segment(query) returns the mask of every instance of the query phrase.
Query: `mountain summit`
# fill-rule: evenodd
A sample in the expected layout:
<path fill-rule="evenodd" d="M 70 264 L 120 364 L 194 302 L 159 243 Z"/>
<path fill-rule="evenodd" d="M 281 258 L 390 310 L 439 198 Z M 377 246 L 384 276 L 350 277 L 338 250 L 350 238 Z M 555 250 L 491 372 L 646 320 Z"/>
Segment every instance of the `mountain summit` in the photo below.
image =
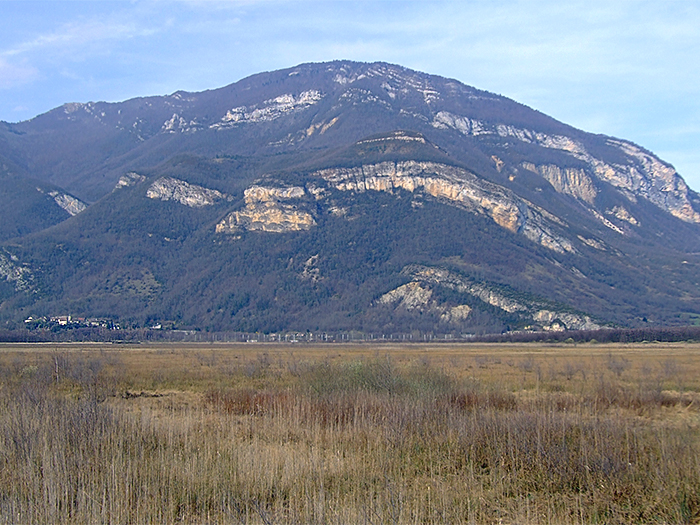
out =
<path fill-rule="evenodd" d="M 688 323 L 700 315 L 700 200 L 671 165 L 630 141 L 583 132 L 509 99 L 442 78 L 383 63 L 368 64 L 343 61 L 301 66 L 253 76 L 218 90 L 134 99 L 119 103 L 66 104 L 24 123 L 0 123 L 0 214 L 0 316 L 9 325 L 25 318 L 61 314 L 118 319 L 139 326 L 160 323 L 211 330 L 358 330 L 385 333 L 416 331 L 463 334 L 522 329 L 587 329 L 612 324 L 632 326 Z"/>

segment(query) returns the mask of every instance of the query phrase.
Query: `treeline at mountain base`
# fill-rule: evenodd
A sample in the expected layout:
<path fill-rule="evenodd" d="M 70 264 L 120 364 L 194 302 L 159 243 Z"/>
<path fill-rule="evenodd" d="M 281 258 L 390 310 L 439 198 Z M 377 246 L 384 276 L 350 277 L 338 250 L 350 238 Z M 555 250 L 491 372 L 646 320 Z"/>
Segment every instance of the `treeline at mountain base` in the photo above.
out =
<path fill-rule="evenodd" d="M 536 342 L 561 343 L 627 343 L 700 341 L 700 326 L 680 326 L 633 329 L 618 328 L 586 331 L 562 331 L 516 332 L 481 335 L 427 332 L 415 330 L 411 332 L 386 334 L 355 331 L 323 332 L 285 332 L 273 333 L 251 332 L 208 332 L 193 330 L 171 330 L 86 328 L 46 330 L 0 330 L 0 343 L 83 342 L 122 342 L 127 343 L 150 342 L 200 342 L 221 343 L 232 342 L 291 343 L 329 343 L 367 342 L 384 343 L 422 343 L 426 342 L 441 343 L 469 342 L 476 343 Z"/>

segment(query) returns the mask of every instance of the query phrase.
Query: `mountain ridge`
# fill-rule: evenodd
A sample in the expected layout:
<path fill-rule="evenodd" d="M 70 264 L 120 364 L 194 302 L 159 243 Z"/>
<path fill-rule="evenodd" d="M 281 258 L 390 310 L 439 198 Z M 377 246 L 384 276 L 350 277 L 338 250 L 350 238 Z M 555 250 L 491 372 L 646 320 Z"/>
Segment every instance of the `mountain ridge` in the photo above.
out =
<path fill-rule="evenodd" d="M 453 333 L 515 329 L 556 329 L 586 326 L 566 313 L 572 308 L 593 325 L 641 326 L 648 322 L 678 324 L 697 315 L 700 199 L 670 164 L 630 141 L 583 132 L 511 100 L 447 79 L 388 64 L 341 61 L 300 66 L 252 76 L 216 90 L 132 99 L 121 103 L 67 104 L 25 122 L 1 125 L 0 159 L 11 159 L 22 182 L 32 177 L 62 194 L 91 204 L 73 217 L 57 216 L 46 225 L 22 212 L 7 220 L 38 224 L 19 237 L 4 232 L 4 281 L 0 278 L 0 317 L 11 323 L 25 316 L 66 310 L 129 319 L 138 327 L 161 319 L 204 329 L 359 328 L 377 330 L 440 330 Z M 418 264 L 469 282 L 482 280 L 487 290 L 501 285 L 536 297 L 527 304 L 555 303 L 559 306 L 518 316 L 469 292 L 469 287 L 416 280 L 404 270 Z M 420 308 L 382 298 L 402 295 L 428 298 Z M 31 274 L 31 294 L 7 276 Z"/>

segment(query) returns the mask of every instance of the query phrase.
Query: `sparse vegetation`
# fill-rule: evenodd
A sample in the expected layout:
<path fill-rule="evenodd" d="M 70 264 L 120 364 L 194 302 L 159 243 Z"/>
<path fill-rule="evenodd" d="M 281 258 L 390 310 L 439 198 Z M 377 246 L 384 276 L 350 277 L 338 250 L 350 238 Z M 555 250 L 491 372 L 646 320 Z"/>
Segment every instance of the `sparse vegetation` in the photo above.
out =
<path fill-rule="evenodd" d="M 97 345 L 5 345 L 0 351 L 0 523 L 369 523 L 699 523 L 700 514 L 700 344 L 613 345 L 564 343 L 557 345 L 323 345 L 166 345 L 145 347 Z"/>

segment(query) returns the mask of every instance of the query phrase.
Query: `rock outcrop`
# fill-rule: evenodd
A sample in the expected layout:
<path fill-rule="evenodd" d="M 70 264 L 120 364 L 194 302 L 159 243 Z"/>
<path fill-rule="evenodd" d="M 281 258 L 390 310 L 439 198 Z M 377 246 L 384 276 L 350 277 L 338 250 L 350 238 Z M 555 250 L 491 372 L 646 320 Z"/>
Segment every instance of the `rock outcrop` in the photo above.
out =
<path fill-rule="evenodd" d="M 448 306 L 439 303 L 432 299 L 433 295 L 433 291 L 422 283 L 417 281 L 413 281 L 388 292 L 378 299 L 377 304 L 384 305 L 390 305 L 396 308 L 403 308 L 409 311 L 419 311 L 439 314 L 440 322 L 452 324 L 460 323 L 468 319 L 472 311 L 471 307 L 467 305 Z"/>
<path fill-rule="evenodd" d="M 289 202 L 300 199 L 306 196 L 306 191 L 301 187 L 290 187 L 282 188 L 272 187 L 254 186 L 244 191 L 245 208 L 241 210 L 232 212 L 216 225 L 216 233 L 235 233 L 243 230 L 281 233 L 307 230 L 316 225 L 314 218 L 310 213 Z"/>
<path fill-rule="evenodd" d="M 503 291 L 484 283 L 471 280 L 446 269 L 419 265 L 410 265 L 401 272 L 413 281 L 389 292 L 380 298 L 379 303 L 402 303 L 408 310 L 427 306 L 432 295 L 431 286 L 442 286 L 459 292 L 468 294 L 491 306 L 498 308 L 510 314 L 515 314 L 525 321 L 530 322 L 530 329 L 556 330 L 560 329 L 579 330 L 593 330 L 602 328 L 591 317 L 581 313 L 554 309 L 552 304 L 534 300 L 510 297 Z M 460 316 L 468 316 L 471 309 L 467 304 L 449 308 L 442 306 L 443 314 L 454 320 Z M 440 305 L 435 305 L 431 308 L 440 308 Z"/>
<path fill-rule="evenodd" d="M 530 203 L 518 197 L 508 189 L 480 178 L 462 168 L 432 162 L 404 161 L 402 162 L 385 162 L 352 168 L 330 168 L 317 171 L 311 175 L 324 180 L 337 190 L 358 192 L 369 191 L 380 191 L 391 192 L 397 188 L 412 192 L 420 190 L 448 204 L 488 216 L 500 226 L 514 233 L 519 233 L 531 240 L 558 253 L 575 252 L 573 245 L 568 239 L 554 231 L 552 217 Z"/>
<path fill-rule="evenodd" d="M 174 201 L 186 206 L 193 207 L 199 207 L 213 205 L 217 201 L 227 198 L 227 196 L 221 192 L 196 185 L 171 177 L 161 177 L 152 184 L 148 189 L 146 193 L 147 198 L 158 199 L 164 201 Z"/>
<path fill-rule="evenodd" d="M 145 181 L 146 177 L 135 172 L 130 172 L 120 177 L 120 178 L 115 186 L 115 190 L 123 188 L 135 186 Z"/>
<path fill-rule="evenodd" d="M 222 117 L 220 121 L 210 126 L 210 128 L 222 130 L 230 128 L 238 124 L 251 123 L 267 122 L 275 120 L 287 114 L 303 110 L 317 103 L 323 98 L 320 92 L 316 90 L 309 90 L 303 92 L 298 95 L 289 94 L 285 94 L 269 100 L 264 101 L 262 104 L 250 107 L 244 106 L 236 107 L 230 110 Z"/>
<path fill-rule="evenodd" d="M 379 304 L 392 304 L 403 307 L 408 310 L 413 310 L 426 307 L 430 302 L 432 295 L 432 291 L 426 288 L 423 288 L 419 282 L 410 282 L 386 293 L 378 301 Z"/>
<path fill-rule="evenodd" d="M 17 291 L 29 291 L 33 289 L 33 285 L 34 277 L 32 271 L 28 267 L 21 264 L 17 257 L 6 252 L 0 252 L 0 278 L 12 284 Z"/>
<path fill-rule="evenodd" d="M 529 309 L 526 305 L 514 299 L 508 298 L 501 293 L 484 284 L 471 281 L 445 269 L 416 265 L 411 265 L 403 270 L 404 274 L 409 276 L 418 281 L 442 286 L 469 294 L 492 306 L 494 306 L 509 313 L 520 312 L 524 312 Z"/>
<path fill-rule="evenodd" d="M 79 199 L 65 192 L 54 190 L 48 192 L 44 189 L 37 187 L 36 190 L 42 194 L 48 194 L 53 199 L 56 204 L 70 215 L 74 216 L 85 210 L 88 206 Z"/>
<path fill-rule="evenodd" d="M 548 181 L 557 192 L 572 196 L 589 204 L 593 204 L 597 195 L 597 191 L 592 180 L 583 169 L 571 168 L 560 168 L 559 166 L 551 164 L 537 166 L 533 163 L 525 162 L 522 167 L 538 174 Z"/>
<path fill-rule="evenodd" d="M 636 226 L 640 225 L 639 221 L 633 216 L 630 213 L 625 207 L 621 206 L 616 206 L 611 209 L 606 211 L 606 213 L 613 216 L 619 220 L 624 221 L 632 225 Z"/>
<path fill-rule="evenodd" d="M 577 314 L 570 313 L 545 309 L 541 309 L 534 312 L 532 316 L 533 320 L 541 326 L 545 330 L 596 330 L 602 327 L 591 320 L 590 317 Z"/>
<path fill-rule="evenodd" d="M 186 133 L 193 132 L 203 129 L 202 125 L 198 123 L 196 119 L 188 121 L 175 112 L 172 117 L 163 123 L 161 130 L 162 133 Z"/>
<path fill-rule="evenodd" d="M 432 121 L 432 126 L 439 129 L 453 129 L 467 136 L 494 135 L 514 138 L 520 141 L 552 149 L 560 150 L 588 164 L 591 172 L 599 179 L 610 184 L 632 199 L 642 197 L 681 220 L 692 223 L 700 223 L 700 214 L 693 207 L 690 200 L 688 186 L 671 165 L 663 162 L 655 156 L 630 142 L 614 139 L 607 139 L 608 146 L 618 149 L 627 158 L 627 162 L 610 164 L 591 154 L 581 141 L 562 135 L 553 135 L 503 124 L 491 124 L 443 111 L 436 113 Z M 560 180 L 562 190 L 570 186 L 566 179 L 550 173 L 554 180 Z M 590 193 L 587 189 L 584 194 Z"/>
<path fill-rule="evenodd" d="M 55 191 L 51 191 L 49 194 L 59 206 L 72 216 L 79 214 L 87 208 L 86 204 L 75 197 L 66 193 Z"/>
<path fill-rule="evenodd" d="M 665 210 L 683 221 L 693 223 L 700 223 L 700 215 L 691 205 L 688 186 L 671 165 L 665 163 L 652 154 L 627 141 L 609 139 L 607 143 L 620 149 L 637 162 L 626 166 L 616 166 L 614 182 L 616 186 L 646 198 L 660 208 Z"/>

